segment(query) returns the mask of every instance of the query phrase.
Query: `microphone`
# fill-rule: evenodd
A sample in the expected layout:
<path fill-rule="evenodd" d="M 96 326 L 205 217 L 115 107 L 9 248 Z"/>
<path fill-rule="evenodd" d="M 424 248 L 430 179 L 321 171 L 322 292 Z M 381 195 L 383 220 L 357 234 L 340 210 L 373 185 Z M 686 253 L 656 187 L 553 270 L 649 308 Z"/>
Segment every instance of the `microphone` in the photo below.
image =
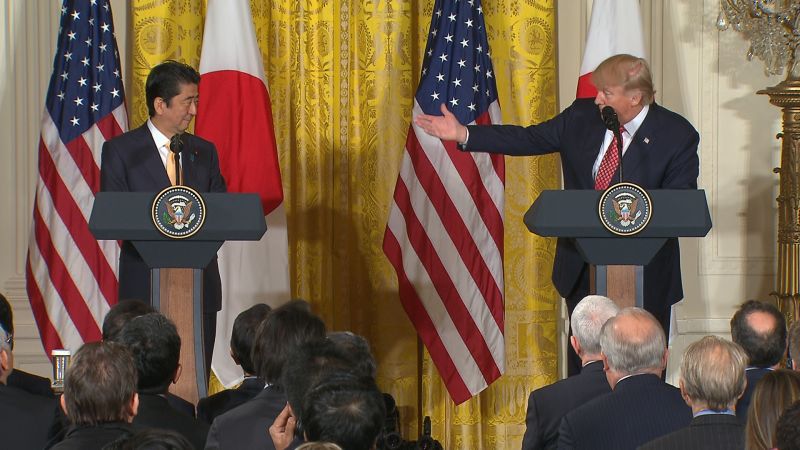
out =
<path fill-rule="evenodd" d="M 606 128 L 612 132 L 618 143 L 617 149 L 618 153 L 619 169 L 619 183 L 622 183 L 623 179 L 623 165 L 622 160 L 623 156 L 622 153 L 623 143 L 620 128 L 620 123 L 616 111 L 610 106 L 604 106 L 601 110 L 601 115 Z"/>
<path fill-rule="evenodd" d="M 176 133 L 170 140 L 170 144 L 169 148 L 175 155 L 176 169 L 177 185 L 183 185 L 183 175 L 180 156 L 183 149 L 182 133 Z"/>

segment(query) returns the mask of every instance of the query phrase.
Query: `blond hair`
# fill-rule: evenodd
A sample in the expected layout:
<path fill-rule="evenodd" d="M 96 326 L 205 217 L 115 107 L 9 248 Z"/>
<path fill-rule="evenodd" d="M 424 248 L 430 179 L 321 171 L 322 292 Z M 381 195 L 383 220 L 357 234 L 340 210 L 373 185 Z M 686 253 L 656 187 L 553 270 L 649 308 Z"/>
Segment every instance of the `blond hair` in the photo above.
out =
<path fill-rule="evenodd" d="M 642 96 L 642 104 L 648 105 L 652 103 L 654 98 L 655 92 L 653 85 L 651 72 L 648 64 L 644 59 L 627 54 L 619 54 L 610 57 L 600 63 L 596 69 L 592 72 L 592 81 L 598 91 L 610 86 L 621 86 L 627 92 L 638 90 Z"/>

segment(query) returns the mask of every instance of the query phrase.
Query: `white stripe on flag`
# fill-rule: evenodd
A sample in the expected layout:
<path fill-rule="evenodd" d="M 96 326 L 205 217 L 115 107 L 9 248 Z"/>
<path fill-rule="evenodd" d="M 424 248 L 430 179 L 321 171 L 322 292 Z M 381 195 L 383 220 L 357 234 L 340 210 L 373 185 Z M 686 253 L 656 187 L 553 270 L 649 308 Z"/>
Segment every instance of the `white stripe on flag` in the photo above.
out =
<path fill-rule="evenodd" d="M 498 360 L 497 355 L 504 355 L 503 335 L 489 309 L 483 294 L 477 286 L 470 270 L 465 264 L 458 250 L 447 232 L 438 214 L 420 214 L 420 205 L 430 204 L 431 201 L 417 179 L 408 152 L 405 152 L 400 172 L 400 176 L 407 187 L 414 212 L 425 230 L 427 236 L 433 244 L 436 252 L 453 283 L 461 300 L 465 305 L 473 321 L 480 331 L 495 359 Z M 404 256 L 408 250 L 413 250 L 412 246 L 404 246 Z M 420 298 L 426 298 L 420 293 Z"/>

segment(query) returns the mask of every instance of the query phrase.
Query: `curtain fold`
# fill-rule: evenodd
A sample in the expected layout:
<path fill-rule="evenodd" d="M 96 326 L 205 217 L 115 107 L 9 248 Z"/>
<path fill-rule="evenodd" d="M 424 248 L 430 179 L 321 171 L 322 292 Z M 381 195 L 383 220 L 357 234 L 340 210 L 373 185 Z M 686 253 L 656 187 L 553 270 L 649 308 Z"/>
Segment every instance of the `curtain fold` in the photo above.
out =
<path fill-rule="evenodd" d="M 433 434 L 447 449 L 519 448 L 524 428 L 527 395 L 533 389 L 557 379 L 557 326 L 559 298 L 549 280 L 556 241 L 530 235 L 521 218 L 541 190 L 561 187 L 558 157 L 508 158 L 505 220 L 506 374 L 480 396 L 455 408 L 426 353 L 419 357 L 417 338 L 400 304 L 396 276 L 380 248 L 405 142 L 433 5 L 433 0 L 250 0 L 270 93 L 283 181 L 288 222 L 292 295 L 309 300 L 331 330 L 351 330 L 368 338 L 379 363 L 378 385 L 395 397 L 401 417 L 403 437 L 416 440 L 422 415 L 432 416 Z M 483 4 L 504 123 L 530 124 L 552 117 L 556 112 L 555 0 L 485 0 Z M 128 87 L 132 128 L 147 118 L 143 81 L 152 66 L 168 58 L 196 66 L 199 61 L 205 8 L 204 0 L 133 0 L 130 5 L 131 42 Z"/>

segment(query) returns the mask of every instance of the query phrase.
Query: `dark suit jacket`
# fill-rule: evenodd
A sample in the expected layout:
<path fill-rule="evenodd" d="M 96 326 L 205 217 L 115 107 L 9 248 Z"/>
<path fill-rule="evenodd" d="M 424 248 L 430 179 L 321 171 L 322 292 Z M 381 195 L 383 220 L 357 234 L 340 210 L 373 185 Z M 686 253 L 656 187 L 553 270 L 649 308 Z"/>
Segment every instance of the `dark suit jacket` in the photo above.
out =
<path fill-rule="evenodd" d="M 243 450 L 250 449 L 259 450 L 268 449 L 275 450 L 268 432 L 269 428 L 287 403 L 286 395 L 282 390 L 274 386 L 269 386 L 249 401 L 217 417 L 214 421 L 209 432 L 206 449 L 219 449 L 226 450 L 230 449 Z"/>
<path fill-rule="evenodd" d="M 55 417 L 55 412 L 58 407 L 55 399 L 32 394 L 15 387 L 0 384 L 0 445 L 5 448 L 14 449 L 43 448 L 47 442 L 48 431 Z"/>
<path fill-rule="evenodd" d="M 112 423 L 106 423 L 95 426 L 82 426 L 72 427 L 67 433 L 63 440 L 52 447 L 55 450 L 101 450 L 105 445 L 123 438 L 131 436 L 137 430 L 128 423 L 114 422 Z"/>
<path fill-rule="evenodd" d="M 665 383 L 657 375 L 643 374 L 620 380 L 612 392 L 601 396 L 567 414 L 560 424 L 558 449 L 624 450 L 633 449 L 656 438 L 688 426 L 692 418 L 692 411 L 684 402 L 678 389 Z"/>
<path fill-rule="evenodd" d="M 467 149 L 505 154 L 514 156 L 537 155 L 559 152 L 561 158 L 564 189 L 595 189 L 592 169 L 602 145 L 606 129 L 593 99 L 579 99 L 552 119 L 533 126 L 523 127 L 510 125 L 470 126 Z M 651 104 L 648 113 L 623 157 L 624 181 L 637 184 L 645 189 L 696 189 L 699 166 L 697 151 L 699 135 L 689 122 L 680 116 L 656 104 Z M 660 318 L 666 314 L 670 305 L 680 300 L 683 296 L 680 272 L 680 259 L 677 239 L 670 239 L 644 270 L 644 307 Z M 552 276 L 553 284 L 564 298 L 580 299 L 588 293 L 588 276 L 583 276 L 586 264 L 571 239 L 558 239 Z M 618 178 L 615 173 L 612 183 Z"/>
<path fill-rule="evenodd" d="M 748 411 L 752 396 L 758 382 L 761 378 L 772 370 L 768 368 L 748 367 L 746 371 L 747 384 L 744 392 L 742 396 L 736 404 L 736 415 L 742 423 L 746 423 L 747 419 Z"/>
<path fill-rule="evenodd" d="M 149 129 L 146 124 L 103 143 L 101 165 L 101 191 L 150 192 L 158 192 L 170 186 L 170 182 Z M 226 192 L 225 182 L 220 172 L 217 151 L 212 143 L 191 134 L 184 133 L 183 138 L 182 169 L 184 176 L 184 184 L 200 192 Z M 138 299 L 150 302 L 150 272 L 131 242 L 125 241 L 122 246 L 119 268 L 119 291 L 120 299 Z M 204 314 L 212 313 L 221 309 L 221 282 L 216 258 L 204 269 Z"/>
<path fill-rule="evenodd" d="M 556 449 L 558 440 L 558 431 L 560 423 L 565 414 L 599 396 L 611 392 L 605 374 L 602 361 L 594 361 L 585 366 L 579 374 L 533 391 L 529 396 L 526 423 L 526 431 L 523 439 L 522 450 L 544 449 Z"/>
<path fill-rule="evenodd" d="M 674 449 L 687 450 L 733 450 L 745 448 L 744 437 L 744 425 L 740 423 L 736 416 L 724 414 L 712 414 L 695 417 L 692 421 L 690 426 L 659 438 L 640 447 L 639 450 L 670 450 Z"/>
<path fill-rule="evenodd" d="M 186 437 L 196 449 L 200 449 L 204 448 L 208 431 L 208 425 L 197 419 L 188 416 L 184 413 L 173 409 L 169 404 L 166 398 L 155 394 L 139 394 L 139 407 L 138 412 L 134 419 L 133 424 L 141 428 L 145 427 L 167 429 L 175 431 Z"/>
<path fill-rule="evenodd" d="M 15 368 L 8 377 L 6 385 L 18 388 L 33 394 L 51 398 L 55 397 L 51 387 L 51 383 L 50 379 L 25 372 Z"/>
<path fill-rule="evenodd" d="M 241 385 L 235 389 L 227 389 L 206 398 L 200 399 L 197 406 L 197 417 L 210 425 L 216 417 L 244 403 L 253 398 L 258 394 L 264 390 L 264 381 L 253 376 L 244 379 Z"/>

